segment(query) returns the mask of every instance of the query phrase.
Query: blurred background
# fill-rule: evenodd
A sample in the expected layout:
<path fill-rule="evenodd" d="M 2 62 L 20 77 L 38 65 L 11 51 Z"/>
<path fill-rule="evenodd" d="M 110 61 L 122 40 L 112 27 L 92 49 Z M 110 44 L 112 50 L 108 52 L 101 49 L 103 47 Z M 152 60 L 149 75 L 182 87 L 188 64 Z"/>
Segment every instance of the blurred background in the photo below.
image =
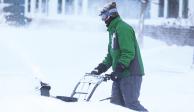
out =
<path fill-rule="evenodd" d="M 0 92 L 0 97 L 15 97 L 35 94 L 39 95 L 38 85 L 40 87 L 40 80 L 47 82 L 52 86 L 51 95 L 64 95 L 69 96 L 75 85 L 84 74 L 94 69 L 104 58 L 107 51 L 108 35 L 105 24 L 98 15 L 101 9 L 109 2 L 116 1 L 119 14 L 123 20 L 132 26 L 135 30 L 136 36 L 140 45 L 146 74 L 142 86 L 141 102 L 151 111 L 156 112 L 193 112 L 194 108 L 192 105 L 194 100 L 194 41 L 194 0 L 0 0 Z M 99 99 L 110 97 L 111 81 L 102 84 L 96 92 L 94 98 Z M 11 107 L 9 104 L 13 99 L 9 99 L 7 107 Z"/>
<path fill-rule="evenodd" d="M 194 1 L 192 0 L 116 0 L 119 12 L 122 18 L 130 20 L 134 20 L 131 24 L 134 28 L 138 30 L 140 36 L 139 40 L 140 44 L 142 40 L 142 34 L 156 38 L 163 37 L 162 39 L 170 44 L 174 43 L 181 45 L 193 45 L 193 37 L 194 31 L 193 33 L 194 21 L 194 5 L 193 7 Z M 57 18 L 62 20 L 68 18 L 67 16 L 76 16 L 88 18 L 88 17 L 92 18 L 96 18 L 98 15 L 100 10 L 106 3 L 115 0 L 0 0 L 0 23 L 5 23 L 18 26 L 27 25 L 36 20 L 46 19 L 44 21 L 52 20 L 50 18 Z"/>

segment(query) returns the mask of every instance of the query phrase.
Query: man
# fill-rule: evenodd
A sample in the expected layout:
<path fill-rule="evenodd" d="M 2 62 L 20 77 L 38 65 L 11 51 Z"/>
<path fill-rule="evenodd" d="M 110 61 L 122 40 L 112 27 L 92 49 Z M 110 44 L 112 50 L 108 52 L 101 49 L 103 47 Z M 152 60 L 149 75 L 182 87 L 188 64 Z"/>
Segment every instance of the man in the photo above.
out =
<path fill-rule="evenodd" d="M 103 9 L 100 14 L 108 29 L 109 35 L 108 53 L 103 62 L 98 65 L 90 74 L 99 75 L 104 72 L 105 72 L 112 66 L 113 71 L 111 74 L 111 78 L 113 81 L 111 99 L 111 103 L 117 104 L 137 111 L 142 112 L 149 112 L 139 103 L 138 98 L 140 93 L 140 89 L 142 80 L 142 76 L 144 75 L 144 70 L 142 61 L 139 48 L 133 28 L 123 21 L 121 19 L 117 11 L 115 2 L 112 2 L 112 3 L 103 8 Z"/>

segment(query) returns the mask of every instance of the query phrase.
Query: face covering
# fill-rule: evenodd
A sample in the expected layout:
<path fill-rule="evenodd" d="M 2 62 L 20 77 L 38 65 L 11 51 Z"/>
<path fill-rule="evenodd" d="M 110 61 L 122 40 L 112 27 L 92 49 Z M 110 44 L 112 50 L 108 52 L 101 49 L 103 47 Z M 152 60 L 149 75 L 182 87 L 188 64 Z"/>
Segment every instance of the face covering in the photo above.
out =
<path fill-rule="evenodd" d="M 117 9 L 115 8 L 108 10 L 103 9 L 105 10 L 101 11 L 101 15 L 100 13 L 101 18 L 103 21 L 107 21 L 112 15 L 113 13 L 117 12 Z"/>
<path fill-rule="evenodd" d="M 109 16 L 108 12 L 105 12 L 101 14 L 101 18 L 103 22 L 104 21 L 108 20 Z"/>

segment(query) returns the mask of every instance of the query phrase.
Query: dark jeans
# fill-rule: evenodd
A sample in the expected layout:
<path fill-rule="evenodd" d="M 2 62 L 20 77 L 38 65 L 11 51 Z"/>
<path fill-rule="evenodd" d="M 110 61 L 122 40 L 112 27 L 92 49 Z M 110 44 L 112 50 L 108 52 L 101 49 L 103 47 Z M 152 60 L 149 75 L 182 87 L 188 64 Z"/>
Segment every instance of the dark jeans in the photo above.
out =
<path fill-rule="evenodd" d="M 133 110 L 140 111 L 145 111 L 145 112 L 148 110 L 146 109 L 142 106 L 138 100 L 140 93 L 141 84 L 142 80 L 142 76 L 130 76 L 128 77 L 123 78 L 119 81 L 117 81 L 113 82 L 112 89 L 111 99 L 110 102 L 114 104 L 120 105 L 131 109 Z"/>

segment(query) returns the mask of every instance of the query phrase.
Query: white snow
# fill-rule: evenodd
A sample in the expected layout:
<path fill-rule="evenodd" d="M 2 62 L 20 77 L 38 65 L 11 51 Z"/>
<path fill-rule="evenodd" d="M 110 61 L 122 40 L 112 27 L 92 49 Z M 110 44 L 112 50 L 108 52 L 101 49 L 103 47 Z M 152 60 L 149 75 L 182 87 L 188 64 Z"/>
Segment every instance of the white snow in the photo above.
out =
<path fill-rule="evenodd" d="M 0 111 L 3 112 L 9 112 L 13 111 L 20 112 L 63 112 L 67 111 L 76 112 L 97 112 L 102 111 L 100 112 L 108 111 L 121 112 L 119 111 L 125 112 L 129 112 L 129 111 L 129 110 L 125 108 L 121 108 L 120 106 L 110 104 L 106 104 L 102 102 L 93 103 L 91 102 L 82 102 L 68 103 L 58 100 L 52 98 L 33 96 L 30 96 L 26 97 L 18 97 L 8 98 L 8 101 L 6 98 L 2 100 L 1 100 L 0 104 L 1 106 Z M 130 111 L 130 112 L 134 112 L 132 111 Z"/>
<path fill-rule="evenodd" d="M 131 110 L 114 105 L 109 103 L 109 101 L 99 102 L 99 100 L 110 96 L 111 88 L 111 81 L 103 83 L 98 87 L 90 102 L 66 103 L 52 98 L 40 97 L 39 91 L 34 88 L 39 85 L 37 81 L 34 77 L 39 77 L 43 80 L 47 81 L 52 86 L 51 93 L 53 95 L 60 95 L 69 96 L 71 93 L 75 85 L 84 74 L 91 71 L 99 63 L 100 63 L 106 54 L 107 50 L 108 35 L 105 26 L 100 20 L 100 18 L 83 18 L 73 16 L 75 17 L 68 17 L 63 19 L 53 18 L 37 20 L 30 26 L 22 28 L 15 28 L 0 24 L 0 94 L 0 112 L 63 112 L 67 111 L 72 112 L 96 112 L 130 112 Z M 143 81 L 142 86 L 140 100 L 142 104 L 152 112 L 193 112 L 194 110 L 193 104 L 194 98 L 194 69 L 191 69 L 193 52 L 193 48 L 188 46 L 181 47 L 179 46 L 167 46 L 165 43 L 158 40 L 154 40 L 149 37 L 145 37 L 143 50 L 141 49 L 146 74 Z M 109 69 L 108 73 L 112 71 Z"/>

